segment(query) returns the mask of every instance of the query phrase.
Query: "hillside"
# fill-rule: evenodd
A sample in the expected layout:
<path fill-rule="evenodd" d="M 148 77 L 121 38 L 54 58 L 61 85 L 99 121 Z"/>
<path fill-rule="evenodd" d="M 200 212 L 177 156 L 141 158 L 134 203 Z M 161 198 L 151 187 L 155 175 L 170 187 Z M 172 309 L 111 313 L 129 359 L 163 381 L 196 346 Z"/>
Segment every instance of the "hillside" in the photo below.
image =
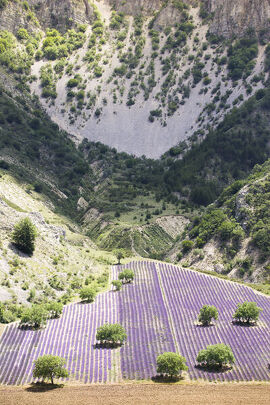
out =
<path fill-rule="evenodd" d="M 177 242 L 177 244 L 168 256 L 170 260 L 178 260 L 186 266 L 201 270 L 215 271 L 220 274 L 226 275 L 230 277 L 241 278 L 246 281 L 259 282 L 265 281 L 265 290 L 262 285 L 262 291 L 269 289 L 270 273 L 269 251 L 270 253 L 269 203 L 270 159 L 261 166 L 256 165 L 251 174 L 247 179 L 236 182 L 224 190 L 216 202 L 208 207 L 202 215 L 194 218 L 193 223 L 186 227 L 186 231 L 182 236 L 183 241 Z"/>
<path fill-rule="evenodd" d="M 186 234 L 185 229 L 192 226 L 197 216 L 203 215 L 206 206 L 214 202 L 226 187 L 236 180 L 245 180 L 255 165 L 269 159 L 269 91 L 268 2 L 248 1 L 244 6 L 250 11 L 243 16 L 242 3 L 236 2 L 234 9 L 230 2 L 159 1 L 145 2 L 75 1 L 54 3 L 48 0 L 39 3 L 3 1 L 1 5 L 1 92 L 0 96 L 1 166 L 19 181 L 23 178 L 29 190 L 38 190 L 52 202 L 54 212 L 73 220 L 81 234 L 91 239 L 99 249 L 111 251 L 116 248 L 124 248 L 128 256 L 136 255 L 158 259 L 176 260 Z M 253 281 L 267 280 L 268 252 L 261 264 L 258 259 L 254 250 L 254 270 L 237 272 L 234 257 L 218 255 L 223 273 Z M 201 252 L 185 264 L 200 263 L 200 268 L 211 270 L 217 266 L 208 256 L 206 244 L 206 253 Z M 116 150 L 125 150 L 139 156 L 141 147 L 145 155 L 156 157 L 165 152 L 160 160 L 136 157 Z M 240 250 L 233 255 L 241 260 L 249 255 L 249 251 Z M 192 113 L 201 115 L 195 126 L 192 122 Z M 242 223 L 238 221 L 246 237 L 250 237 Z M 184 131 L 187 114 L 190 131 Z M 234 35 L 239 35 L 239 26 L 244 34 L 235 41 Z"/>
<path fill-rule="evenodd" d="M 152 403 L 160 387 L 164 389 L 161 405 L 175 402 L 173 383 L 184 391 L 191 388 L 193 405 L 194 388 L 200 403 L 207 401 L 200 391 L 205 386 L 205 394 L 213 404 L 234 403 L 228 387 L 236 381 L 239 401 L 248 404 L 260 382 L 262 395 L 257 397 L 258 405 L 270 380 L 269 338 L 270 314 L 270 0 L 0 0 L 0 385 L 9 385 L 9 390 L 0 389 L 5 404 L 21 393 L 20 401 L 36 405 L 41 391 L 40 405 L 51 400 L 50 391 L 56 395 L 66 384 L 61 401 L 78 403 L 85 398 L 89 383 L 98 395 L 92 402 L 111 401 L 120 386 L 122 391 L 115 403 L 126 403 L 125 392 L 132 403 L 139 403 L 135 387 L 147 387 L 142 403 Z M 106 385 L 111 385 L 112 395 L 108 400 Z M 151 385 L 157 389 L 148 402 Z M 214 391 L 224 398 L 212 400 Z M 251 396 L 247 386 L 255 387 Z"/>
<path fill-rule="evenodd" d="M 264 70 L 264 60 L 269 28 L 266 18 L 270 11 L 268 2 L 247 1 L 245 10 L 250 10 L 246 20 L 242 20 L 243 7 L 238 3 L 231 13 L 232 5 L 227 2 L 170 1 L 132 2 L 114 2 L 104 0 L 91 2 L 83 1 L 57 2 L 57 6 L 49 1 L 25 3 L 9 1 L 11 8 L 5 5 L 0 16 L 4 49 L 1 54 L 2 62 L 19 75 L 23 72 L 23 80 L 39 98 L 52 120 L 79 140 L 86 138 L 92 141 L 99 141 L 117 149 L 139 156 L 145 155 L 151 158 L 158 158 L 171 147 L 189 138 L 196 132 L 202 137 L 208 132 L 210 126 L 215 127 L 234 106 L 240 105 L 257 90 L 265 86 L 268 75 Z M 235 26 L 243 33 L 243 39 L 232 41 L 233 35 L 239 34 Z"/>
<path fill-rule="evenodd" d="M 18 182 L 5 171 L 1 169 L 0 186 L 0 204 L 1 208 L 0 223 L 1 248 L 0 253 L 1 257 L 0 280 L 0 301 L 16 304 L 26 304 L 59 300 L 68 302 L 75 298 L 81 285 L 85 283 L 96 284 L 101 288 L 106 287 L 108 282 L 109 266 L 115 260 L 113 256 L 106 252 L 99 251 L 91 240 L 82 234 L 80 227 L 69 219 L 62 215 L 56 214 L 53 202 L 46 196 L 36 191 L 22 180 Z M 15 224 L 25 217 L 29 217 L 38 230 L 34 256 L 29 256 L 19 251 L 11 242 L 11 237 Z"/>

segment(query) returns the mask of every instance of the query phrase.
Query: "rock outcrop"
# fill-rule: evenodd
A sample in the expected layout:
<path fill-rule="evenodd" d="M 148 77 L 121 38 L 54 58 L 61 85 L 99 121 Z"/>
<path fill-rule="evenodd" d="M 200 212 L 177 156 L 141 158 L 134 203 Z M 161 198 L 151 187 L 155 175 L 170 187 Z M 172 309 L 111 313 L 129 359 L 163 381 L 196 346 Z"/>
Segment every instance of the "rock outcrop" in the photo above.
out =
<path fill-rule="evenodd" d="M 93 17 L 93 9 L 88 0 L 41 0 L 37 1 L 33 0 L 29 2 L 32 3 L 35 8 L 36 13 L 39 20 L 43 28 L 52 27 L 56 28 L 62 32 L 78 23 L 88 23 L 92 21 Z"/>
<path fill-rule="evenodd" d="M 69 28 L 81 23 L 88 23 L 92 21 L 94 17 L 93 8 L 87 0 L 60 0 L 56 1 L 52 0 L 28 0 L 28 7 L 23 3 L 10 1 L 6 7 L 0 10 L 0 30 L 7 30 L 16 34 L 18 28 L 25 28 L 29 31 L 35 31 L 39 27 L 43 29 L 55 27 L 60 31 L 64 32 Z"/>
<path fill-rule="evenodd" d="M 204 0 L 205 6 L 209 13 L 213 13 L 213 21 L 210 28 L 210 32 L 211 32 L 224 37 L 242 36 L 249 29 L 254 29 L 259 36 L 270 39 L 270 0 Z"/>

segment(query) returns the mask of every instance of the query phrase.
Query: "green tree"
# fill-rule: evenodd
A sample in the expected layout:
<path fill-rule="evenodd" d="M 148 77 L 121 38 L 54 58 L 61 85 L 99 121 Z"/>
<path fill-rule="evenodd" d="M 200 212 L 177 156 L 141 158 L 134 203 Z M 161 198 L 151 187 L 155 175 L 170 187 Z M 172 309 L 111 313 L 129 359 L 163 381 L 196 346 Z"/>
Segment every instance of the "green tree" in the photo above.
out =
<path fill-rule="evenodd" d="M 206 349 L 200 351 L 197 357 L 197 361 L 201 366 L 206 367 L 217 367 L 221 368 L 226 366 L 235 362 L 235 359 L 231 349 L 230 346 L 226 345 L 222 343 L 222 344 L 209 345 Z"/>
<path fill-rule="evenodd" d="M 194 246 L 194 242 L 190 240 L 184 240 L 182 243 L 182 252 L 185 253 L 190 252 L 188 251 L 192 250 L 193 246 Z"/>
<path fill-rule="evenodd" d="M 243 322 L 249 324 L 252 322 L 254 323 L 258 320 L 259 316 L 260 313 L 263 309 L 257 306 L 258 305 L 254 302 L 245 302 L 242 304 L 239 303 L 235 312 L 233 316 L 233 318 L 239 322 Z"/>
<path fill-rule="evenodd" d="M 200 310 L 199 316 L 198 317 L 198 321 L 202 323 L 204 326 L 208 326 L 211 322 L 212 319 L 218 320 L 218 311 L 216 307 L 214 306 L 204 305 Z"/>
<path fill-rule="evenodd" d="M 114 280 L 113 282 L 112 280 L 112 285 L 114 286 L 116 291 L 120 291 L 122 287 L 122 282 L 119 280 Z"/>
<path fill-rule="evenodd" d="M 54 384 L 54 378 L 68 378 L 69 374 L 68 370 L 64 367 L 66 363 L 65 359 L 58 356 L 49 355 L 45 355 L 38 358 L 34 363 L 33 378 L 41 378 L 44 380 L 49 379 L 51 382 L 51 384 Z"/>
<path fill-rule="evenodd" d="M 85 287 L 83 288 L 82 288 L 79 295 L 80 295 L 81 300 L 89 302 L 93 302 L 97 294 L 97 292 L 95 288 L 91 287 Z"/>
<path fill-rule="evenodd" d="M 101 344 L 112 344 L 114 345 L 119 344 L 123 344 L 127 337 L 125 330 L 122 325 L 115 323 L 117 324 L 105 324 L 97 329 L 96 339 L 98 342 L 99 340 Z"/>
<path fill-rule="evenodd" d="M 48 311 L 44 305 L 34 305 L 30 308 L 27 308 L 23 310 L 21 316 L 20 314 L 21 325 L 29 326 L 35 328 L 39 328 L 46 325 L 46 322 L 49 317 L 49 315 Z"/>
<path fill-rule="evenodd" d="M 35 249 L 35 240 L 37 235 L 37 231 L 35 226 L 33 224 L 29 218 L 24 218 L 15 225 L 14 230 L 12 236 L 12 241 L 18 249 L 27 254 L 32 255 Z"/>
<path fill-rule="evenodd" d="M 133 281 L 134 277 L 134 273 L 133 271 L 129 269 L 126 269 L 120 273 L 119 276 L 119 280 L 120 280 L 124 283 L 131 283 Z"/>
<path fill-rule="evenodd" d="M 121 263 L 121 258 L 122 260 L 125 256 L 125 251 L 122 249 L 118 249 L 114 251 L 114 255 L 115 255 L 118 261 L 118 263 L 116 264 L 120 265 Z"/>
<path fill-rule="evenodd" d="M 186 365 L 186 359 L 182 356 L 176 353 L 170 352 L 165 352 L 157 357 L 157 372 L 160 373 L 169 375 L 172 379 L 175 376 L 181 375 L 182 371 L 187 370 L 189 369 Z"/>

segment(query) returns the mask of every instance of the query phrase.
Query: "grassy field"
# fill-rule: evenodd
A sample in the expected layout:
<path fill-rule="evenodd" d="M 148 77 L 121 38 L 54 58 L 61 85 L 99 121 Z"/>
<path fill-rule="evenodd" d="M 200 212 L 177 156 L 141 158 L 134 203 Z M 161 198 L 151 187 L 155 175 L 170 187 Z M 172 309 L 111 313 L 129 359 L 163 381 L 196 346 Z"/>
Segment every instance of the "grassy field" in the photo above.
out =
<path fill-rule="evenodd" d="M 136 384 L 114 385 L 69 386 L 62 388 L 42 389 L 31 386 L 23 387 L 0 387 L 0 403 L 7 405 L 48 405 L 52 404 L 62 405 L 109 404 L 118 405 L 122 404 L 129 405 L 141 404 L 150 405 L 178 404 L 187 405 L 203 404 L 222 405 L 264 405 L 269 404 L 269 400 L 270 384 L 248 383 L 250 384 L 199 384 L 184 383 L 175 385 Z"/>

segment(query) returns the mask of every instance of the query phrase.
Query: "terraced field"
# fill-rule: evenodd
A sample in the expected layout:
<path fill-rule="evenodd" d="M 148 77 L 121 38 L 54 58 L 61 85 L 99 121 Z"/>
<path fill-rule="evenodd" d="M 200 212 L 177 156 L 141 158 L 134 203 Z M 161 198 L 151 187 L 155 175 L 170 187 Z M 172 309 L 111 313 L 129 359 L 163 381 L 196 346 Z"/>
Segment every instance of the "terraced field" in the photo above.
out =
<path fill-rule="evenodd" d="M 270 299 L 255 292 L 250 288 L 172 265 L 142 261 L 130 263 L 127 267 L 133 268 L 135 275 L 134 284 L 124 286 L 121 292 L 110 291 L 99 295 L 93 304 L 73 304 L 65 307 L 63 315 L 60 319 L 49 321 L 47 329 L 38 331 L 20 329 L 17 324 L 7 326 L 0 340 L 0 383 L 5 384 L 23 384 L 32 381 L 33 360 L 44 354 L 57 354 L 67 359 L 67 367 L 71 373 L 70 379 L 86 383 L 119 382 L 126 379 L 149 379 L 156 375 L 155 359 L 157 355 L 165 351 L 177 351 L 186 357 L 189 368 L 188 377 L 193 380 L 201 379 L 210 380 L 233 381 L 270 380 L 270 374 L 267 367 L 270 360 Z M 208 345 L 222 342 L 230 345 L 235 356 L 236 363 L 232 370 L 223 373 L 207 372 L 196 368 L 196 354 Z M 106 322 L 119 322 L 126 328 L 128 339 L 125 345 L 120 349 L 95 348 L 95 336 L 97 327 Z M 253 327 L 245 327 L 232 324 L 232 317 L 237 303 L 245 301 L 256 301 L 263 310 L 258 325 Z M 196 319 L 202 304 L 215 305 L 219 312 L 219 319 L 214 326 L 204 328 L 196 325 Z M 112 277 L 117 279 L 117 274 L 123 267 L 113 267 Z"/>

